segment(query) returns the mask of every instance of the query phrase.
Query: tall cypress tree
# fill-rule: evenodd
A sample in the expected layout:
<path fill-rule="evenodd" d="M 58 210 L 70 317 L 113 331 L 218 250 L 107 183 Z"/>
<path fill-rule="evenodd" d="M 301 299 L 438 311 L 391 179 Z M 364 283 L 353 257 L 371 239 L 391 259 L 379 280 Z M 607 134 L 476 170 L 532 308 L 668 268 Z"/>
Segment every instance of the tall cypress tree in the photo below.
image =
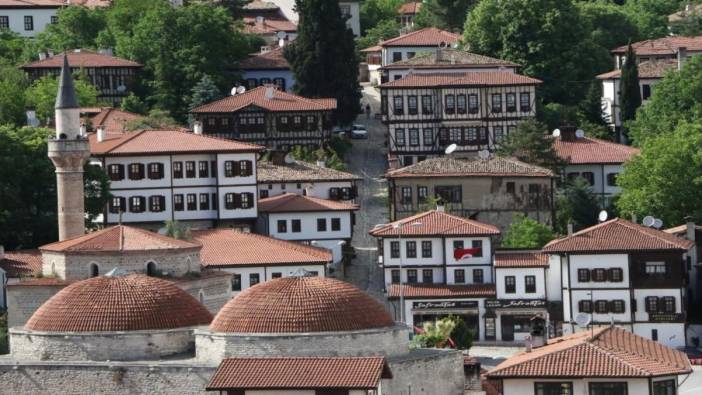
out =
<path fill-rule="evenodd" d="M 622 125 L 622 130 L 626 136 L 626 122 L 635 118 L 636 111 L 641 105 L 642 101 L 639 82 L 638 68 L 636 55 L 630 43 L 626 53 L 626 59 L 621 71 L 620 94 L 620 114 Z"/>
<path fill-rule="evenodd" d="M 290 64 L 295 77 L 295 92 L 303 96 L 315 98 L 332 97 L 337 99 L 336 121 L 343 124 L 351 123 L 360 111 L 360 90 L 358 80 L 358 70 L 359 60 L 355 51 L 353 32 L 346 25 L 346 20 L 342 15 L 337 0 L 296 0 L 296 8 L 299 15 L 298 35 L 294 42 L 287 46 L 284 52 L 286 58 Z"/>

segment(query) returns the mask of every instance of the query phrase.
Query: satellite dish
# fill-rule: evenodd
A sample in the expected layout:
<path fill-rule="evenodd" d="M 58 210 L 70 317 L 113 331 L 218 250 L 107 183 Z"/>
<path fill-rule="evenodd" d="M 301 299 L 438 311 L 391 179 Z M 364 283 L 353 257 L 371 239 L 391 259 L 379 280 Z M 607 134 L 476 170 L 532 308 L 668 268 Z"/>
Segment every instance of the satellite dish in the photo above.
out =
<path fill-rule="evenodd" d="M 555 137 L 559 137 L 561 133 L 559 129 L 554 129 L 552 133 L 552 136 Z"/>
<path fill-rule="evenodd" d="M 478 157 L 481 159 L 488 159 L 490 155 L 490 152 L 487 150 L 482 150 L 478 152 Z"/>
<path fill-rule="evenodd" d="M 445 153 L 446 155 L 450 155 L 451 153 L 455 152 L 457 148 L 457 144 L 453 143 L 454 144 L 450 144 L 447 148 L 446 146 Z"/>
<path fill-rule="evenodd" d="M 296 161 L 295 160 L 291 154 L 289 153 L 287 154 L 286 154 L 284 158 L 284 162 L 287 164 L 292 164 Z"/>
<path fill-rule="evenodd" d="M 662 227 L 663 223 L 661 219 L 656 218 L 654 221 L 653 227 L 657 229 L 660 229 Z"/>
<path fill-rule="evenodd" d="M 279 39 L 285 39 L 287 37 L 287 33 L 283 31 L 279 31 L 276 33 L 276 37 Z"/>
<path fill-rule="evenodd" d="M 126 90 L 127 89 L 125 85 L 120 85 L 117 87 L 117 91 L 121 93 L 124 93 Z"/>
<path fill-rule="evenodd" d="M 598 216 L 598 220 L 601 222 L 603 222 L 607 220 L 608 216 L 608 214 L 606 210 L 603 210 L 599 212 Z"/>
<path fill-rule="evenodd" d="M 242 85 L 236 88 L 236 92 L 237 94 L 241 94 L 245 92 L 246 92 L 246 87 Z"/>
<path fill-rule="evenodd" d="M 236 86 L 232 88 L 230 92 L 231 96 L 233 96 L 237 94 L 238 86 L 237 88 Z"/>
<path fill-rule="evenodd" d="M 647 227 L 652 227 L 655 223 L 655 218 L 652 216 L 647 216 L 643 218 L 643 220 L 642 224 Z"/>
<path fill-rule="evenodd" d="M 580 129 L 577 129 L 575 133 L 577 138 L 582 138 L 586 135 L 585 134 L 584 130 Z"/>
<path fill-rule="evenodd" d="M 576 324 L 581 328 L 585 328 L 586 327 L 590 324 L 591 318 L 592 317 L 588 314 L 584 313 L 580 313 L 576 315 L 575 320 Z"/>

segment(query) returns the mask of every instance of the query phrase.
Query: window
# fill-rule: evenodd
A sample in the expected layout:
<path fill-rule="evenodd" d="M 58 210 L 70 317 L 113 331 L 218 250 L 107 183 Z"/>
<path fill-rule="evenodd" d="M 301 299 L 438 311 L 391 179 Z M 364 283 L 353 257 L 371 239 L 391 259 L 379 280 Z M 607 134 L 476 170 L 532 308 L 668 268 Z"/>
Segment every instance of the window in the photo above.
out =
<path fill-rule="evenodd" d="M 173 178 L 177 178 L 178 179 L 183 178 L 183 171 L 182 162 L 173 162 Z"/>
<path fill-rule="evenodd" d="M 250 78 L 246 80 L 246 82 L 248 89 L 252 89 L 258 86 L 258 83 L 257 79 L 253 78 Z"/>
<path fill-rule="evenodd" d="M 408 270 L 407 271 L 407 282 L 410 283 L 417 283 L 417 270 L 415 269 L 410 269 Z"/>
<path fill-rule="evenodd" d="M 249 282 L 250 286 L 253 286 L 259 283 L 260 280 L 259 275 L 258 273 L 251 273 L 249 276 Z"/>
<path fill-rule="evenodd" d="M 406 257 L 409 258 L 416 258 L 417 256 L 416 242 L 414 241 L 407 241 L 406 244 Z"/>
<path fill-rule="evenodd" d="M 459 184 L 459 186 L 437 186 L 435 190 L 436 194 L 446 203 L 461 203 L 462 199 L 462 188 Z"/>
<path fill-rule="evenodd" d="M 468 112 L 471 114 L 477 114 L 479 111 L 479 107 L 478 96 L 475 94 L 469 94 L 468 97 Z"/>
<path fill-rule="evenodd" d="M 594 173 L 592 172 L 583 172 L 581 175 L 581 177 L 585 179 L 588 183 L 590 186 L 594 185 Z"/>
<path fill-rule="evenodd" d="M 599 314 L 607 313 L 608 311 L 608 302 L 605 300 L 596 300 L 595 303 L 594 308 L 596 313 L 601 313 Z"/>
<path fill-rule="evenodd" d="M 295 219 L 291 220 L 291 230 L 293 233 L 297 233 L 301 232 L 301 220 L 299 219 Z"/>
<path fill-rule="evenodd" d="M 163 177 L 163 164 L 161 163 L 149 163 L 147 168 L 148 178 L 151 179 L 162 179 Z"/>
<path fill-rule="evenodd" d="M 645 311 L 648 313 L 657 313 L 659 309 L 658 306 L 658 297 L 654 296 L 650 296 L 645 298 Z"/>
<path fill-rule="evenodd" d="M 457 101 L 456 105 L 458 114 L 466 114 L 466 95 L 464 94 L 461 94 L 457 95 Z"/>
<path fill-rule="evenodd" d="M 112 197 L 110 201 L 109 208 L 110 213 L 118 213 L 126 211 L 126 201 L 124 197 L 120 197 L 114 196 L 116 197 Z"/>
<path fill-rule="evenodd" d="M 186 197 L 186 208 L 188 211 L 192 211 L 197 210 L 196 194 L 187 194 Z"/>
<path fill-rule="evenodd" d="M 432 114 L 433 112 L 432 97 L 429 95 L 422 95 L 421 99 L 422 105 L 422 113 L 425 114 Z"/>
<path fill-rule="evenodd" d="M 232 291 L 241 291 L 241 275 L 239 274 L 234 274 L 232 277 L 231 283 L 232 287 Z"/>
<path fill-rule="evenodd" d="M 652 329 L 651 334 L 651 340 L 656 341 L 658 341 L 658 333 L 657 329 Z"/>
<path fill-rule="evenodd" d="M 412 204 L 412 188 L 410 187 L 402 187 L 401 190 L 401 204 L 408 205 Z"/>
<path fill-rule="evenodd" d="M 403 115 L 404 113 L 404 104 L 403 97 L 401 96 L 393 96 L 394 115 Z"/>
<path fill-rule="evenodd" d="M 606 177 L 606 182 L 608 187 L 609 186 L 613 187 L 617 186 L 616 182 L 618 175 L 618 173 L 608 173 Z"/>
<path fill-rule="evenodd" d="M 523 112 L 530 112 L 531 110 L 530 92 L 523 92 L 521 93 L 520 94 L 520 110 Z"/>
<path fill-rule="evenodd" d="M 386 114 L 387 114 L 388 107 L 387 96 L 383 95 L 382 97 L 381 95 L 381 114 L 385 115 Z"/>
<path fill-rule="evenodd" d="M 507 194 L 515 194 L 515 182 L 507 182 L 506 185 L 506 190 Z"/>
<path fill-rule="evenodd" d="M 208 210 L 210 209 L 209 200 L 209 194 L 207 193 L 201 193 L 199 196 L 199 209 L 202 210 Z"/>
<path fill-rule="evenodd" d="M 195 168 L 195 161 L 186 161 L 185 164 L 185 176 L 188 178 L 194 178 L 196 177 Z"/>
<path fill-rule="evenodd" d="M 589 395 L 627 395 L 627 382 L 589 382 Z"/>
<path fill-rule="evenodd" d="M 527 275 L 529 276 L 525 276 L 525 292 L 528 293 L 536 293 L 536 277 L 532 275 Z"/>
<path fill-rule="evenodd" d="M 460 128 L 450 128 L 449 130 L 450 142 L 458 144 L 462 143 L 462 129 Z"/>
<path fill-rule="evenodd" d="M 466 134 L 465 138 L 469 144 L 473 144 L 477 143 L 478 138 L 477 131 L 477 127 L 467 127 L 466 130 Z"/>
<path fill-rule="evenodd" d="M 174 210 L 177 211 L 183 211 L 184 209 L 184 204 L 183 195 L 181 194 L 175 194 L 174 196 L 173 194 Z"/>
<path fill-rule="evenodd" d="M 625 307 L 624 300 L 613 300 L 611 303 L 611 309 L 613 313 L 621 314 L 625 312 Z"/>
<path fill-rule="evenodd" d="M 589 300 L 580 300 L 578 303 L 578 308 L 579 312 L 584 313 L 592 313 L 592 302 Z"/>
<path fill-rule="evenodd" d="M 453 243 L 453 248 L 454 250 L 459 249 L 463 249 L 464 247 L 464 242 L 461 240 L 454 240 Z"/>
<path fill-rule="evenodd" d="M 431 269 L 424 269 L 422 272 L 422 282 L 425 283 L 433 283 L 433 270 Z"/>
<path fill-rule="evenodd" d="M 570 382 L 535 382 L 535 395 L 573 395 L 572 383 Z"/>
<path fill-rule="evenodd" d="M 409 59 L 413 58 L 416 54 L 415 52 L 407 52 L 407 59 Z"/>
<path fill-rule="evenodd" d="M 651 85 L 647 84 L 643 84 L 642 87 L 642 100 L 647 100 L 651 95 Z"/>
<path fill-rule="evenodd" d="M 666 296 L 662 298 L 663 303 L 663 312 L 666 313 L 670 314 L 675 313 L 676 309 L 675 297 L 670 296 Z"/>
<path fill-rule="evenodd" d="M 402 60 L 402 53 L 397 51 L 392 53 L 392 60 L 393 62 L 397 62 L 401 60 Z"/>
<path fill-rule="evenodd" d="M 34 30 L 33 17 L 34 16 L 24 16 L 24 30 L 26 31 L 30 31 Z"/>
<path fill-rule="evenodd" d="M 465 282 L 465 270 L 463 269 L 455 269 L 454 272 L 454 279 L 455 283 L 460 284 L 466 283 Z"/>
<path fill-rule="evenodd" d="M 422 241 L 422 258 L 431 258 L 432 256 L 432 241 Z"/>
<path fill-rule="evenodd" d="M 507 93 L 505 97 L 506 97 L 506 111 L 509 112 L 516 112 L 516 93 Z"/>
<path fill-rule="evenodd" d="M 318 218 L 317 221 L 317 231 L 319 232 L 323 232 L 327 230 L 327 223 L 326 218 Z"/>
<path fill-rule="evenodd" d="M 273 79 L 273 83 L 276 85 L 279 90 L 284 91 L 286 90 L 286 82 L 284 78 L 278 77 Z"/>
<path fill-rule="evenodd" d="M 271 273 L 271 278 L 274 279 L 278 278 L 282 278 L 282 273 L 280 272 L 275 272 Z"/>
<path fill-rule="evenodd" d="M 412 146 L 419 146 L 420 141 L 419 138 L 419 129 L 415 128 L 411 128 L 410 130 L 409 128 L 409 145 Z"/>
<path fill-rule="evenodd" d="M 9 29 L 9 17 L 7 16 L 0 16 L 0 29 Z"/>
<path fill-rule="evenodd" d="M 287 233 L 287 220 L 277 220 L 277 232 L 280 233 Z"/>
<path fill-rule="evenodd" d="M 232 161 L 225 161 L 224 164 L 224 169 L 225 177 L 233 177 L 236 175 L 235 174 L 239 173 L 238 164 L 238 162 Z"/>
<path fill-rule="evenodd" d="M 97 264 L 95 263 L 91 263 L 90 266 L 90 275 L 91 277 L 95 277 L 99 276 L 99 268 Z"/>
<path fill-rule="evenodd" d="M 498 113 L 502 112 L 502 98 L 501 94 L 492 94 L 492 112 L 494 113 Z"/>
<path fill-rule="evenodd" d="M 408 114 L 411 115 L 417 115 L 418 113 L 418 104 L 417 97 L 416 95 L 412 95 L 407 97 L 408 109 Z"/>
<path fill-rule="evenodd" d="M 608 280 L 612 282 L 622 282 L 623 280 L 623 270 L 620 268 L 610 268 L 608 271 Z"/>
<path fill-rule="evenodd" d="M 424 129 L 423 130 L 423 144 L 426 146 L 432 146 L 434 138 L 433 133 L 433 129 L 431 128 L 426 128 Z"/>
<path fill-rule="evenodd" d="M 253 174 L 252 167 L 252 161 L 246 160 L 241 160 L 243 161 L 239 161 L 239 167 L 240 171 L 239 174 L 241 177 L 245 177 L 250 176 Z"/>
<path fill-rule="evenodd" d="M 664 380 L 662 381 L 657 381 L 652 383 L 653 395 L 676 395 L 676 385 L 675 380 Z"/>
<path fill-rule="evenodd" d="M 400 258 L 400 245 L 399 241 L 392 241 L 390 242 L 391 252 L 391 258 Z"/>
<path fill-rule="evenodd" d="M 140 213 L 145 211 L 145 198 L 140 196 L 132 196 L 134 197 L 130 197 L 129 203 L 130 207 L 129 208 L 131 213 Z"/>
<path fill-rule="evenodd" d="M 426 201 L 428 197 L 428 188 L 425 186 L 418 186 L 417 189 L 418 202 L 421 203 L 427 202 Z"/>
<path fill-rule="evenodd" d="M 107 168 L 108 176 L 111 181 L 118 181 L 124 179 L 124 166 L 120 164 L 111 164 L 107 166 Z"/>
<path fill-rule="evenodd" d="M 645 273 L 648 275 L 660 275 L 664 276 L 666 272 L 666 266 L 665 262 L 646 262 L 645 265 Z"/>
<path fill-rule="evenodd" d="M 494 126 L 493 129 L 494 142 L 497 143 L 501 142 L 504 138 L 504 134 L 503 127 L 501 126 Z"/>
<path fill-rule="evenodd" d="M 332 218 L 331 221 L 331 230 L 334 231 L 340 231 L 341 229 L 341 222 L 340 218 Z"/>
<path fill-rule="evenodd" d="M 224 197 L 225 209 L 235 209 L 236 207 L 236 194 L 232 193 L 226 193 Z"/>
<path fill-rule="evenodd" d="M 394 270 L 391 270 L 391 283 L 395 284 L 400 283 L 400 270 L 396 269 L 392 269 Z"/>
<path fill-rule="evenodd" d="M 139 163 L 131 163 L 128 168 L 129 178 L 131 180 L 140 180 L 144 178 L 144 165 Z"/>
<path fill-rule="evenodd" d="M 473 257 L 482 257 L 483 255 L 482 246 L 483 248 L 483 241 L 481 240 L 472 240 L 471 245 L 472 248 L 477 248 L 478 250 L 473 255 Z"/>
<path fill-rule="evenodd" d="M 163 196 L 154 195 L 149 197 L 149 210 L 152 212 L 161 212 L 165 210 L 165 197 Z"/>
<path fill-rule="evenodd" d="M 590 280 L 590 271 L 591 270 L 582 268 L 577 270 L 579 271 L 577 272 L 578 276 L 578 282 L 589 282 Z"/>
<path fill-rule="evenodd" d="M 505 293 L 516 293 L 516 281 L 515 276 L 506 276 L 505 279 Z"/>
<path fill-rule="evenodd" d="M 241 193 L 240 196 L 241 202 L 240 207 L 243 209 L 247 209 L 253 207 L 253 193 Z"/>
<path fill-rule="evenodd" d="M 602 268 L 597 268 L 592 270 L 592 281 L 598 282 L 602 282 L 606 281 L 606 270 Z"/>
<path fill-rule="evenodd" d="M 405 144 L 405 133 L 403 128 L 399 128 L 395 129 L 395 142 L 396 146 L 404 146 Z"/>
<path fill-rule="evenodd" d="M 477 284 L 481 284 L 484 283 L 484 274 L 483 269 L 473 269 L 473 283 Z"/>
<path fill-rule="evenodd" d="M 445 95 L 445 113 L 448 114 L 454 114 L 455 112 L 455 96 L 453 95 Z"/>
<path fill-rule="evenodd" d="M 209 178 L 209 163 L 206 161 L 200 161 L 198 164 L 198 177 L 203 178 Z"/>

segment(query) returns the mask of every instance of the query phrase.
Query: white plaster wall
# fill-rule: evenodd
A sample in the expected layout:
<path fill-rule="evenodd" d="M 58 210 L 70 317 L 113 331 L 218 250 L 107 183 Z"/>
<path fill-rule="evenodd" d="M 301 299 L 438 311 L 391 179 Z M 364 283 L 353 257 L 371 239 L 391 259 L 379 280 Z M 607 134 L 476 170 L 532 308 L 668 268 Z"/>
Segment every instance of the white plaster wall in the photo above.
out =
<path fill-rule="evenodd" d="M 446 262 L 447 265 L 464 265 L 483 264 L 492 265 L 492 249 L 491 242 L 489 237 L 461 237 L 457 238 L 445 238 L 445 250 L 447 251 Z M 458 261 L 455 260 L 453 255 L 454 251 L 453 242 L 458 240 L 462 240 L 464 244 L 464 249 L 472 248 L 472 240 L 482 240 L 482 257 L 477 257 L 465 258 Z"/>
<path fill-rule="evenodd" d="M 389 64 L 394 63 L 393 58 L 393 53 L 400 52 L 402 57 L 401 60 L 405 60 L 410 58 L 409 55 L 410 51 L 415 53 L 414 57 L 424 52 L 431 52 L 435 51 L 438 45 L 435 47 L 406 47 L 402 46 L 392 47 L 384 47 L 382 50 L 382 65 L 385 66 Z"/>
<path fill-rule="evenodd" d="M 259 275 L 260 282 L 271 280 L 273 273 L 281 273 L 283 277 L 289 277 L 299 270 L 313 271 L 317 271 L 320 277 L 325 277 L 325 265 L 318 265 L 302 264 L 300 265 L 272 266 L 230 267 L 218 269 L 229 273 L 241 275 L 241 291 L 242 291 L 250 287 L 250 274 L 254 273 L 258 273 Z M 232 297 L 234 297 L 241 292 L 232 290 Z"/>
<path fill-rule="evenodd" d="M 340 7 L 345 6 L 349 7 L 348 12 L 349 19 L 347 21 L 347 25 L 353 32 L 354 36 L 359 37 L 360 35 L 360 9 L 358 1 L 339 1 Z"/>
<path fill-rule="evenodd" d="M 347 22 L 347 26 L 351 28 L 355 36 L 360 36 L 360 18 L 359 3 L 355 1 L 340 1 L 340 5 L 350 5 L 350 18 Z M 299 16 L 295 10 L 295 0 L 270 0 L 278 6 L 285 16 L 285 17 L 294 22 L 297 23 L 299 19 Z"/>
<path fill-rule="evenodd" d="M 630 286 L 629 279 L 629 267 L 627 254 L 594 254 L 592 255 L 569 255 L 570 271 L 570 284 L 573 289 L 580 288 L 626 288 Z M 591 281 L 582 283 L 578 281 L 577 272 L 579 268 L 585 268 L 589 269 L 602 268 L 606 269 L 613 268 L 621 268 L 623 271 L 623 282 L 611 282 L 607 281 L 601 282 L 597 282 Z"/>
<path fill-rule="evenodd" d="M 218 197 L 219 217 L 222 219 L 253 218 L 258 217 L 257 202 L 257 193 L 255 184 L 250 184 L 252 185 L 222 187 L 218 188 L 217 199 Z M 253 193 L 253 199 L 251 207 L 247 209 L 243 209 L 239 208 L 235 209 L 227 209 L 225 205 L 225 195 L 228 193 L 245 193 L 243 192 Z"/>
<path fill-rule="evenodd" d="M 104 158 L 105 164 L 104 168 L 106 172 L 111 164 L 120 164 L 124 166 L 124 179 L 120 180 L 110 180 L 110 190 L 113 191 L 120 189 L 127 188 L 131 189 L 138 188 L 159 188 L 170 187 L 172 175 L 171 164 L 169 156 L 136 156 L 134 157 L 108 157 Z M 133 163 L 139 163 L 144 165 L 144 178 L 140 180 L 133 180 L 129 179 L 128 166 Z M 148 163 L 160 163 L 164 165 L 163 179 L 148 179 Z M 185 178 L 186 182 L 189 180 L 198 180 Z M 190 185 L 186 183 L 183 185 Z"/>
<path fill-rule="evenodd" d="M 463 269 L 465 272 L 465 283 L 461 284 L 474 284 L 475 280 L 473 272 L 473 269 L 483 269 L 483 283 L 490 284 L 494 282 L 493 277 L 492 265 L 479 265 L 463 266 L 453 265 L 446 268 L 446 276 L 448 284 L 456 284 L 455 277 L 455 269 Z"/>
<path fill-rule="evenodd" d="M 270 213 L 268 221 L 269 227 L 269 235 L 272 237 L 287 240 L 299 240 L 301 241 L 327 239 L 338 240 L 350 239 L 352 235 L 351 214 L 349 211 L 327 211 L 325 212 L 302 212 L 280 213 Z M 327 224 L 326 231 L 317 231 L 317 218 L 327 218 Z M 339 231 L 331 231 L 331 218 L 341 218 L 341 226 Z M 277 224 L 278 220 L 287 220 L 287 232 L 283 233 L 278 233 Z M 301 232 L 292 232 L 292 219 L 301 219 Z"/>
<path fill-rule="evenodd" d="M 343 258 L 343 245 L 347 242 L 340 240 L 316 240 L 312 242 L 313 246 L 324 248 L 330 250 L 332 254 L 332 263 L 336 264 L 340 262 Z"/>
<path fill-rule="evenodd" d="M 496 295 L 498 299 L 546 299 L 545 278 L 544 268 L 496 268 Z M 516 283 L 516 293 L 505 293 L 505 276 L 514 276 Z M 536 284 L 536 293 L 526 293 L 525 276 L 535 276 Z"/>
<path fill-rule="evenodd" d="M 294 193 L 299 195 L 303 194 L 306 185 L 312 185 L 313 187 L 309 189 L 307 195 L 324 199 L 330 199 L 329 189 L 334 187 L 341 188 L 348 188 L 352 187 L 352 181 L 341 181 L 339 182 L 321 182 L 311 183 L 307 182 L 277 183 L 259 183 L 259 191 L 267 190 L 269 197 L 280 195 L 284 193 Z M 301 187 L 297 187 L 299 183 Z"/>
<path fill-rule="evenodd" d="M 9 16 L 9 29 L 24 37 L 34 37 L 39 33 L 43 32 L 47 25 L 51 24 L 51 16 L 55 16 L 59 8 L 49 9 L 28 8 L 22 9 L 4 9 L 0 8 L 0 16 Z M 33 24 L 34 29 L 28 31 L 24 29 L 24 16 L 33 16 Z"/>
<path fill-rule="evenodd" d="M 586 290 L 581 290 L 573 289 L 571 292 L 572 296 L 571 307 L 573 314 L 573 320 L 579 312 L 578 302 L 582 300 L 592 301 L 603 300 L 611 301 L 614 300 L 623 300 L 625 309 L 623 313 L 616 314 L 614 313 L 595 313 L 593 308 L 592 319 L 594 322 L 603 323 L 609 322 L 613 319 L 615 323 L 620 322 L 631 322 L 631 309 L 630 292 L 628 289 L 624 290 L 610 290 L 606 289 Z M 594 293 L 591 299 L 590 292 Z"/>
<path fill-rule="evenodd" d="M 656 329 L 658 333 L 658 342 L 672 348 L 674 348 L 686 346 L 686 342 L 685 323 L 635 323 L 633 326 L 633 333 L 648 339 L 652 339 L 652 330 Z"/>
<path fill-rule="evenodd" d="M 401 281 L 407 283 L 407 270 L 417 270 L 417 283 L 423 283 L 423 270 L 432 270 L 433 276 L 433 283 L 444 283 L 444 271 L 443 267 L 431 267 L 411 268 L 409 269 L 404 267 L 401 271 Z M 399 270 L 398 266 L 391 268 L 384 268 L 385 282 L 386 286 L 392 283 L 392 270 Z M 469 273 L 466 273 L 466 280 L 468 281 Z"/>
<path fill-rule="evenodd" d="M 241 153 L 237 154 L 231 153 L 225 154 L 218 154 L 217 157 L 218 164 L 217 181 L 220 186 L 235 185 L 255 185 L 256 183 L 257 172 L 256 163 L 256 153 Z M 239 161 L 242 160 L 248 160 L 252 162 L 253 168 L 252 175 L 245 177 L 235 176 L 237 177 L 226 177 L 224 169 L 225 163 L 227 161 Z"/>
<path fill-rule="evenodd" d="M 503 395 L 528 395 L 535 394 L 535 382 L 572 382 L 573 386 L 573 395 L 589 395 L 589 382 L 604 381 L 611 382 L 628 381 L 628 393 L 633 394 L 642 395 L 649 394 L 648 381 L 647 379 L 592 379 L 571 379 L 565 378 L 563 379 L 503 379 Z"/>
<path fill-rule="evenodd" d="M 546 273 L 547 277 L 547 282 L 546 286 L 547 298 L 550 301 L 562 301 L 562 288 L 568 284 L 566 283 L 562 283 L 562 270 L 561 257 L 558 255 L 549 255 L 549 266 Z"/>
<path fill-rule="evenodd" d="M 402 237 L 401 239 L 395 238 L 383 238 L 383 260 L 384 266 L 389 267 L 398 266 L 402 260 L 402 266 L 413 265 L 419 266 L 428 265 L 444 265 L 444 254 L 443 245 L 440 238 L 408 238 Z M 422 258 L 422 241 L 432 241 L 432 258 Z M 408 258 L 406 254 L 406 244 L 413 241 L 417 244 L 417 258 Z M 395 241 L 400 241 L 400 254 L 401 258 L 391 258 L 391 243 Z M 453 250 L 451 245 L 451 252 Z"/>
<path fill-rule="evenodd" d="M 173 218 L 173 212 L 171 188 L 155 189 L 150 189 L 122 190 L 111 190 L 112 197 L 121 197 L 125 198 L 126 207 L 122 214 L 121 219 L 123 223 L 137 222 L 158 221 L 162 222 Z M 140 196 L 146 198 L 144 211 L 139 213 L 131 212 L 129 208 L 129 199 L 134 196 Z M 158 212 L 154 212 L 150 211 L 149 202 L 149 197 L 155 195 L 164 196 L 165 200 L 164 211 Z M 108 223 L 118 223 L 120 217 L 118 213 L 111 213 L 108 208 L 107 213 L 107 219 Z M 179 190 L 175 193 L 194 193 L 207 192 L 206 189 L 191 188 L 186 190 Z M 196 211 L 192 211 L 191 217 L 196 218 L 200 218 Z M 187 218 L 187 215 L 183 217 Z"/>
<path fill-rule="evenodd" d="M 576 165 L 569 165 L 565 167 L 565 174 L 576 172 L 575 173 L 593 172 L 594 178 L 594 185 L 591 186 L 591 189 L 594 193 L 609 196 L 617 194 L 621 191 L 621 188 L 617 186 L 607 186 L 607 176 L 611 173 L 620 174 L 623 170 L 623 165 L 612 164 L 602 165 L 587 165 L 580 164 Z"/>

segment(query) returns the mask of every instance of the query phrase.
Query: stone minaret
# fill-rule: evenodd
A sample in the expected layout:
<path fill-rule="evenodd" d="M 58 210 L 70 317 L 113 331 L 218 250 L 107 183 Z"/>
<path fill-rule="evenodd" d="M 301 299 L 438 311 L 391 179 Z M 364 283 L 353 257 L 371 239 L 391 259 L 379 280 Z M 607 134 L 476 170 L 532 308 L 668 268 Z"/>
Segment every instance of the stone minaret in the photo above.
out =
<path fill-rule="evenodd" d="M 74 89 L 73 81 L 67 59 L 64 54 L 64 62 L 61 72 L 58 91 L 55 104 L 56 136 L 48 140 L 48 156 L 56 167 L 59 235 L 59 240 L 64 240 L 85 234 L 85 228 L 83 166 L 90 154 L 89 144 L 86 136 L 81 133 L 79 104 Z"/>

